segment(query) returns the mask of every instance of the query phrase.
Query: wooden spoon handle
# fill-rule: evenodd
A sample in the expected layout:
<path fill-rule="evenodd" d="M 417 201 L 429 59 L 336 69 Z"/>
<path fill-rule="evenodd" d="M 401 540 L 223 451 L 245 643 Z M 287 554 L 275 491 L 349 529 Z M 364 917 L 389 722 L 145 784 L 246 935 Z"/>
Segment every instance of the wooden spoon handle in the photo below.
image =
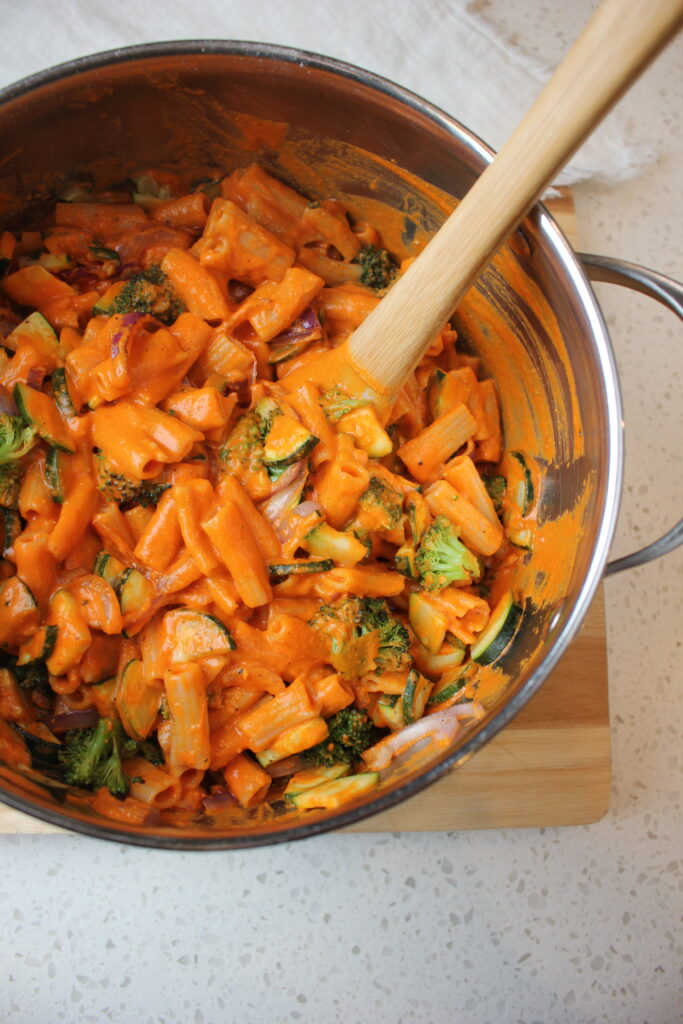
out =
<path fill-rule="evenodd" d="M 683 23 L 683 0 L 605 0 L 511 137 L 417 259 L 348 340 L 352 365 L 376 392 L 396 394 L 410 372 L 414 369 L 432 340 L 491 257 L 597 123 Z"/>

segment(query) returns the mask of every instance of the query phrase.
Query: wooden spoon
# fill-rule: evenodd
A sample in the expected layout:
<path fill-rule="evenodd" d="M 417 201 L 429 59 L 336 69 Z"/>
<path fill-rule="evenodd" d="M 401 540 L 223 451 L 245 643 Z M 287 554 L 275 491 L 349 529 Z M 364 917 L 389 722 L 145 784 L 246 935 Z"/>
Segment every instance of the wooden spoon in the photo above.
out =
<path fill-rule="evenodd" d="M 289 375 L 287 385 L 312 380 L 327 385 L 343 384 L 351 393 L 368 395 L 381 410 L 390 408 L 404 382 L 473 282 L 559 171 L 600 120 L 683 24 L 683 0 L 605 0 L 506 144 L 411 266 L 345 343 Z"/>

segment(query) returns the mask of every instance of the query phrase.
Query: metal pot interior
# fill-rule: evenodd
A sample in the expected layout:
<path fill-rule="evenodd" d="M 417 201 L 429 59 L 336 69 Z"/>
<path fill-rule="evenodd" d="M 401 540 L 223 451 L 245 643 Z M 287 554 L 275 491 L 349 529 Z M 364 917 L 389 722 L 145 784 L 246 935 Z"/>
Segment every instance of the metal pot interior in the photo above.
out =
<path fill-rule="evenodd" d="M 254 160 L 313 198 L 334 195 L 370 219 L 388 206 L 396 211 L 385 245 L 406 250 L 437 228 L 457 198 L 463 196 L 490 159 L 490 150 L 461 126 L 413 95 L 357 69 L 294 51 L 237 43 L 178 43 L 135 48 L 81 61 L 20 83 L 0 96 L 0 204 L 4 224 L 25 223 L 27 206 L 38 220 L 63 185 L 87 175 L 109 185 L 144 167 L 184 167 L 214 178 Z M 184 848 L 236 847 L 291 839 L 350 823 L 418 792 L 449 768 L 463 762 L 507 722 L 540 685 L 576 632 L 600 578 L 614 524 L 620 475 L 619 399 L 611 352 L 599 311 L 566 242 L 542 207 L 537 206 L 461 306 L 455 319 L 464 346 L 481 357 L 485 375 L 498 381 L 507 448 L 520 448 L 534 457 L 542 475 L 539 542 L 512 582 L 526 603 L 521 631 L 486 683 L 491 696 L 487 718 L 451 749 L 416 756 L 390 773 L 370 800 L 343 812 L 308 812 L 303 816 L 280 805 L 144 830 L 96 818 L 86 804 L 60 789 L 0 767 L 3 800 L 41 818 L 91 834 L 140 844 Z"/>

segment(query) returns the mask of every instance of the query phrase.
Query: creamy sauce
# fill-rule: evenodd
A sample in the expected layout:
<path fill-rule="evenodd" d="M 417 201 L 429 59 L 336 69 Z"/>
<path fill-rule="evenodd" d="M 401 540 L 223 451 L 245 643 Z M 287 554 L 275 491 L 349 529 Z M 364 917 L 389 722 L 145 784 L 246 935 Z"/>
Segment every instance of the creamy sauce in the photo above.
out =
<path fill-rule="evenodd" d="M 459 332 L 482 361 L 484 374 L 496 380 L 501 402 L 506 446 L 530 453 L 546 468 L 571 463 L 584 453 L 580 411 L 570 361 L 556 315 L 538 285 L 525 270 L 524 246 L 514 239 L 495 258 L 490 269 L 460 303 L 455 319 Z M 189 184 L 203 175 L 214 178 L 255 160 L 312 198 L 338 198 L 346 205 L 354 219 L 368 220 L 381 231 L 382 242 L 399 260 L 416 256 L 456 203 L 451 197 L 392 163 L 340 142 L 315 142 L 283 124 L 225 111 L 214 131 L 224 151 L 225 165 L 219 173 L 214 160 L 198 168 L 195 143 L 174 169 Z M 573 507 L 534 524 L 534 550 L 512 561 L 502 577 L 519 591 L 523 599 L 547 610 L 544 621 L 567 594 L 592 493 L 588 483 Z M 364 390 L 377 386 L 350 365 L 345 344 L 322 372 L 337 383 Z M 511 680 L 499 667 L 479 672 L 476 699 L 490 707 Z M 98 180 L 106 184 L 121 174 L 121 159 L 101 159 L 95 168 Z M 514 665 L 516 679 L 528 660 L 537 656 L 543 637 L 539 635 L 536 649 Z M 533 344 L 540 331 L 546 338 L 545 346 Z M 184 96 L 184 105 L 192 104 L 190 96 Z M 310 364 L 301 371 L 310 377 Z"/>

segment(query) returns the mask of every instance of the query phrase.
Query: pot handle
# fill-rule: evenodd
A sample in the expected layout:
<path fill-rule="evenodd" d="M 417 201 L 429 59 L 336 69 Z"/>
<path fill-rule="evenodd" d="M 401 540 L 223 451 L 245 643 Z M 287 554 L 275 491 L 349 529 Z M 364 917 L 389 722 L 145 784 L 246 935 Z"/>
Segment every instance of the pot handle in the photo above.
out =
<path fill-rule="evenodd" d="M 617 259 L 590 254 L 578 253 L 577 255 L 590 281 L 622 285 L 642 293 L 662 303 L 683 319 L 683 285 L 659 273 L 635 264 Z M 605 569 L 605 576 L 646 563 L 669 552 L 683 544 L 683 520 L 681 520 L 661 537 L 649 545 L 628 555 L 609 562 Z"/>

